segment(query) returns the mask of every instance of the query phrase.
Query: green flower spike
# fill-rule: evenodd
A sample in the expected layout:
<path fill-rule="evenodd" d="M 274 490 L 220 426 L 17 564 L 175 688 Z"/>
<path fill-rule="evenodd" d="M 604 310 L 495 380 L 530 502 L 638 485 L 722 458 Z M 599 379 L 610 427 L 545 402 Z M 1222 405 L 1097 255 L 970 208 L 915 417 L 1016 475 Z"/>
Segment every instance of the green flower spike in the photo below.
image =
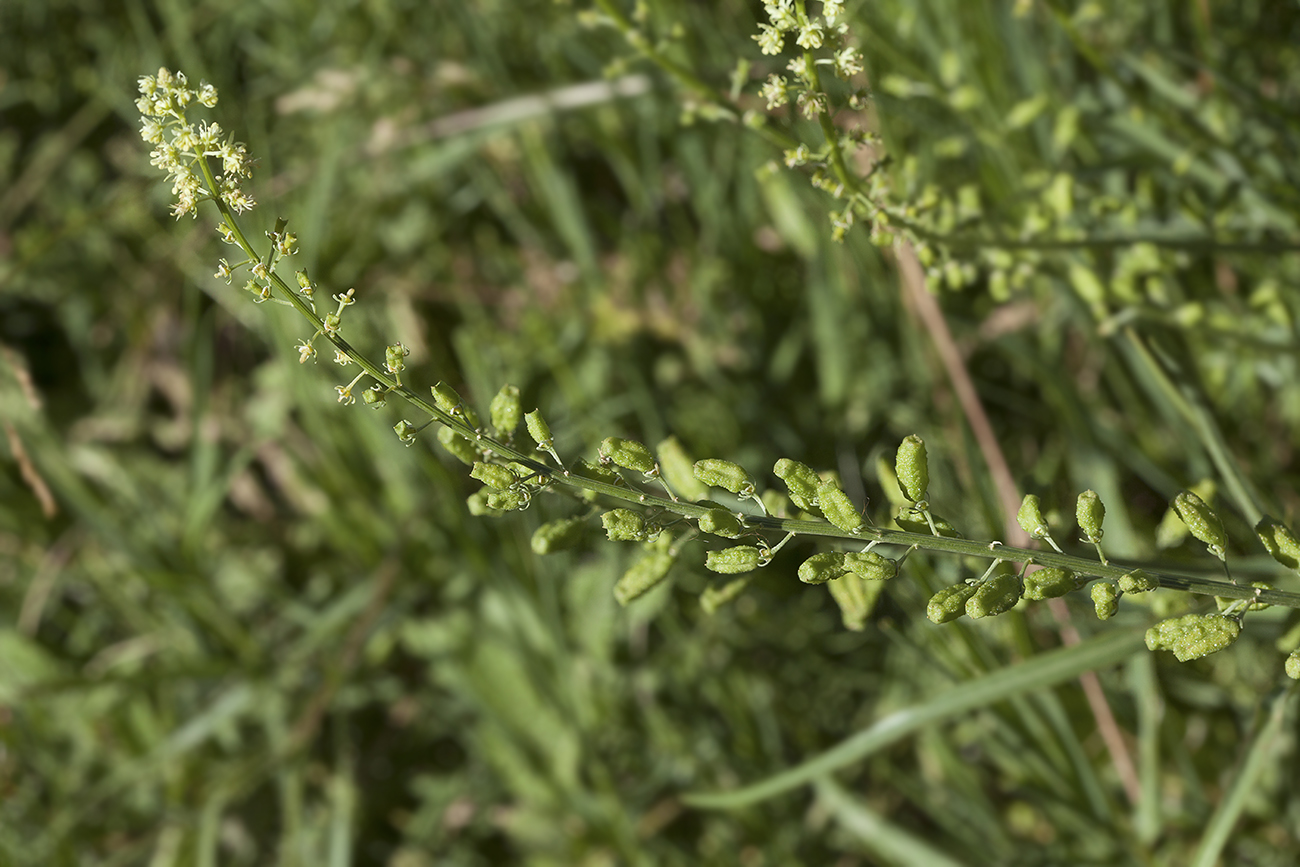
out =
<path fill-rule="evenodd" d="M 490 403 L 489 410 L 492 426 L 499 437 L 510 440 L 518 426 L 522 416 L 519 388 L 508 384 L 503 386 Z"/>
<path fill-rule="evenodd" d="M 884 557 L 871 551 L 863 552 L 849 552 L 844 555 L 844 568 L 861 578 L 870 581 L 879 581 L 891 579 L 897 574 L 897 563 L 893 560 Z"/>
<path fill-rule="evenodd" d="M 480 456 L 479 452 L 468 438 L 449 427 L 443 426 L 438 430 L 437 437 L 441 445 L 452 455 L 467 465 L 473 465 Z"/>
<path fill-rule="evenodd" d="M 826 481 L 821 484 L 817 493 L 817 503 L 823 514 L 832 524 L 848 532 L 857 532 L 863 524 L 862 518 L 847 495 L 833 482 Z"/>
<path fill-rule="evenodd" d="M 1025 599 L 1040 601 L 1065 595 L 1076 588 L 1077 582 L 1074 573 L 1070 570 L 1058 567 L 1047 567 L 1024 575 L 1023 582 Z"/>
<path fill-rule="evenodd" d="M 822 584 L 838 578 L 845 573 L 845 554 L 838 552 L 826 552 L 813 555 L 799 567 L 798 576 L 803 583 L 810 584 Z"/>
<path fill-rule="evenodd" d="M 1114 584 L 1106 581 L 1100 581 L 1093 584 L 1090 591 L 1090 595 L 1093 602 L 1096 615 L 1098 619 L 1104 621 L 1109 619 L 1117 612 L 1120 593 Z"/>
<path fill-rule="evenodd" d="M 517 477 L 508 469 L 503 466 L 475 461 L 470 476 L 482 482 L 488 487 L 501 491 L 507 490 L 514 486 L 518 481 Z"/>
<path fill-rule="evenodd" d="M 627 509 L 618 508 L 605 513 L 600 518 L 610 541 L 643 541 L 647 538 L 646 523 L 643 516 L 638 512 Z"/>
<path fill-rule="evenodd" d="M 1178 494 L 1174 499 L 1172 505 L 1193 536 L 1207 545 L 1208 550 L 1222 561 L 1226 561 L 1227 536 L 1222 524 L 1216 513 L 1194 492 L 1185 491 Z"/>
<path fill-rule="evenodd" d="M 584 522 L 578 517 L 547 522 L 538 527 L 531 538 L 531 549 L 535 554 L 544 555 L 574 548 L 581 544 L 585 531 Z"/>
<path fill-rule="evenodd" d="M 750 546 L 736 546 L 716 551 L 707 552 L 706 561 L 706 568 L 714 572 L 725 574 L 738 574 L 751 571 L 759 567 L 762 561 L 762 553 L 758 548 Z"/>
<path fill-rule="evenodd" d="M 640 442 L 616 437 L 608 437 L 599 445 L 599 455 L 602 462 L 611 462 L 620 467 L 650 475 L 656 471 L 657 465 L 648 448 Z"/>
<path fill-rule="evenodd" d="M 633 564 L 620 578 L 614 588 L 614 597 L 621 606 L 625 606 L 658 585 L 667 575 L 676 561 L 676 554 L 671 548 L 671 536 L 664 534 L 655 542 L 646 545 L 646 553 Z"/>
<path fill-rule="evenodd" d="M 774 474 L 786 484 L 792 502 L 800 509 L 806 512 L 815 512 L 815 503 L 822 481 L 811 468 L 797 461 L 787 458 L 782 458 L 774 465 Z"/>
<path fill-rule="evenodd" d="M 1269 554 L 1278 562 L 1289 569 L 1300 571 L 1300 541 L 1288 527 L 1266 516 L 1255 527 L 1256 533 Z"/>
<path fill-rule="evenodd" d="M 1079 495 L 1076 505 L 1076 520 L 1087 541 L 1096 547 L 1099 558 L 1104 565 L 1108 562 L 1100 547 L 1100 542 L 1103 536 L 1102 526 L 1105 515 L 1105 507 L 1096 491 L 1088 490 Z"/>
<path fill-rule="evenodd" d="M 973 619 L 1002 614 L 1014 608 L 1022 596 L 1021 579 L 1013 573 L 991 575 L 977 587 L 976 591 L 967 601 L 965 607 L 966 614 Z"/>
<path fill-rule="evenodd" d="M 978 591 L 978 586 L 963 581 L 940 590 L 930 598 L 926 609 L 927 618 L 937 624 L 947 623 L 959 618 L 966 613 L 966 602 Z"/>
<path fill-rule="evenodd" d="M 927 508 L 928 474 L 928 462 L 925 444 L 919 436 L 913 434 L 903 440 L 896 454 L 895 469 L 901 491 L 908 499 L 922 509 Z"/>
<path fill-rule="evenodd" d="M 1224 649 L 1234 643 L 1240 634 L 1241 624 L 1236 618 L 1217 615 L 1190 614 L 1162 621 L 1149 629 L 1144 636 L 1148 650 L 1172 650 L 1179 661 L 1184 662 L 1200 658 Z"/>
<path fill-rule="evenodd" d="M 1022 529 L 1033 539 L 1046 541 L 1056 553 L 1063 553 L 1051 535 L 1050 529 L 1041 512 L 1040 500 L 1036 495 L 1028 494 L 1024 498 L 1017 514 L 1017 520 Z"/>
<path fill-rule="evenodd" d="M 702 532 L 733 539 L 741 536 L 745 531 L 745 527 L 737 516 L 721 508 L 712 508 L 698 519 L 698 525 Z"/>

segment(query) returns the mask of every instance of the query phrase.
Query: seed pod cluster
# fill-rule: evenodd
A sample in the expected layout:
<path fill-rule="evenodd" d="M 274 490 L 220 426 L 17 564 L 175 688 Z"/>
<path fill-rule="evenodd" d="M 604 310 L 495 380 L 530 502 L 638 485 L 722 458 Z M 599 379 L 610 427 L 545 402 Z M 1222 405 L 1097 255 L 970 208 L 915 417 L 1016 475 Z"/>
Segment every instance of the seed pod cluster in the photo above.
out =
<path fill-rule="evenodd" d="M 1024 498 L 1017 514 L 1017 520 L 1020 526 L 1032 539 L 1045 539 L 1050 537 L 1050 529 L 1042 514 L 1039 497 L 1029 493 Z"/>
<path fill-rule="evenodd" d="M 538 409 L 525 414 L 525 423 L 530 436 L 536 443 L 539 450 L 548 451 L 553 447 L 553 438 L 549 426 Z"/>
<path fill-rule="evenodd" d="M 1077 584 L 1074 573 L 1070 570 L 1058 567 L 1047 567 L 1024 575 L 1023 579 L 1024 597 L 1029 600 L 1038 601 L 1060 597 L 1074 590 Z"/>
<path fill-rule="evenodd" d="M 937 624 L 945 623 L 958 619 L 966 613 L 966 605 L 968 601 L 978 590 L 978 585 L 970 584 L 963 581 L 943 589 L 934 594 L 927 603 L 927 618 Z"/>
<path fill-rule="evenodd" d="M 1010 573 L 992 575 L 979 584 L 975 592 L 966 602 L 965 613 L 973 619 L 1002 614 L 1014 608 L 1021 598 L 1022 592 L 1019 576 Z"/>
<path fill-rule="evenodd" d="M 738 574 L 752 571 L 760 565 L 762 555 L 758 548 L 751 546 L 737 546 L 710 552 L 706 555 L 706 568 L 712 571 L 723 574 Z"/>
<path fill-rule="evenodd" d="M 1159 581 L 1139 568 L 1135 569 L 1119 578 L 1118 588 L 1122 593 L 1134 594 L 1153 591 L 1160 587 Z"/>
<path fill-rule="evenodd" d="M 819 486 L 817 494 L 817 502 L 823 514 L 831 523 L 848 532 L 855 532 L 863 525 L 862 518 L 846 494 L 835 483 L 827 481 Z"/>
<path fill-rule="evenodd" d="M 1088 490 L 1079 495 L 1076 505 L 1076 519 L 1081 530 L 1088 541 L 1094 545 L 1099 544 L 1103 536 L 1103 531 L 1102 527 L 1105 515 L 1105 507 L 1096 491 Z"/>
<path fill-rule="evenodd" d="M 872 551 L 864 552 L 848 552 L 844 554 L 844 568 L 850 572 L 865 580 L 874 581 L 883 581 L 894 577 L 897 573 L 897 563 Z"/>
<path fill-rule="evenodd" d="M 774 465 L 774 474 L 785 483 L 792 502 L 800 509 L 806 512 L 814 512 L 818 491 L 822 482 L 816 473 L 809 467 L 797 461 L 787 458 L 782 458 Z"/>
<path fill-rule="evenodd" d="M 470 477 L 482 482 L 491 489 L 502 491 L 513 487 L 518 481 L 517 477 L 507 468 L 499 465 L 476 461 L 473 465 Z"/>
<path fill-rule="evenodd" d="M 653 456 L 645 445 L 637 441 L 615 437 L 608 437 L 600 443 L 599 451 L 600 459 L 614 464 L 625 469 L 637 471 L 648 475 L 656 470 L 656 464 Z"/>
<path fill-rule="evenodd" d="M 1186 525 L 1193 536 L 1207 545 L 1208 550 L 1222 561 L 1226 559 L 1227 536 L 1222 524 L 1216 513 L 1196 494 L 1190 491 L 1183 491 L 1177 495 L 1173 501 L 1172 506 Z"/>
<path fill-rule="evenodd" d="M 702 532 L 729 538 L 739 538 L 745 531 L 744 526 L 736 515 L 721 508 L 714 508 L 709 510 L 698 519 L 698 526 Z"/>
<path fill-rule="evenodd" d="M 505 384 L 490 403 L 489 409 L 492 426 L 498 435 L 508 439 L 512 437 L 521 419 L 522 413 L 519 389 L 513 385 Z"/>
<path fill-rule="evenodd" d="M 1240 633 L 1241 625 L 1237 618 L 1218 615 L 1190 614 L 1162 621 L 1146 631 L 1145 640 L 1148 650 L 1172 650 L 1179 661 L 1184 662 L 1199 658 L 1224 649 L 1236 641 Z"/>
<path fill-rule="evenodd" d="M 608 539 L 612 541 L 644 541 L 647 537 L 645 518 L 639 512 L 627 509 L 617 508 L 604 513 L 601 517 Z"/>
<path fill-rule="evenodd" d="M 1107 581 L 1100 581 L 1093 584 L 1090 591 L 1090 595 L 1093 602 L 1096 615 L 1098 619 L 1104 621 L 1109 619 L 1117 612 L 1120 593 L 1114 584 Z"/>
<path fill-rule="evenodd" d="M 805 584 L 823 584 L 838 578 L 845 573 L 845 555 L 840 552 L 823 552 L 811 556 L 799 567 L 798 574 L 799 579 Z"/>
<path fill-rule="evenodd" d="M 1290 569 L 1300 571 L 1300 541 L 1288 527 L 1269 517 L 1265 517 L 1255 527 L 1256 533 L 1269 554 L 1279 563 Z"/>
<path fill-rule="evenodd" d="M 702 459 L 693 465 L 694 476 L 703 484 L 713 487 L 721 487 L 736 495 L 751 496 L 756 490 L 755 480 L 740 466 L 732 462 L 719 459 Z"/>

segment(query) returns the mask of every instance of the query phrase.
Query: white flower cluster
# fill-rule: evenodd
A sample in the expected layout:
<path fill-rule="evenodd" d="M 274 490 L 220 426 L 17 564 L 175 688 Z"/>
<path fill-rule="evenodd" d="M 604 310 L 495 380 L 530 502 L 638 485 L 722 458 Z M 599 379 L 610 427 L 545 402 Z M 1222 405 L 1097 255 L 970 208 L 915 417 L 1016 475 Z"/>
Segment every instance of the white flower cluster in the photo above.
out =
<path fill-rule="evenodd" d="M 796 6 L 795 0 L 765 0 L 764 8 L 770 23 L 759 23 L 759 33 L 752 37 L 765 55 L 780 55 L 785 48 L 786 33 L 793 33 L 795 44 L 806 52 L 829 47 L 832 57 L 811 60 L 807 54 L 799 54 L 788 62 L 787 70 L 793 74 L 794 82 L 772 74 L 760 90 L 769 110 L 782 106 L 797 97 L 804 114 L 812 117 L 824 109 L 824 100 L 801 92 L 818 90 L 813 64 L 830 66 L 838 78 L 847 79 L 863 71 L 862 56 L 857 48 L 843 45 L 843 40 L 848 28 L 847 22 L 836 22 L 844 13 L 844 0 L 823 0 L 821 19 L 807 16 L 801 3 Z"/>
<path fill-rule="evenodd" d="M 215 157 L 221 160 L 221 174 L 217 179 L 220 197 L 238 213 L 256 206 L 254 199 L 240 188 L 240 179 L 250 177 L 249 161 L 244 145 L 227 138 L 222 142 L 220 126 L 214 123 L 189 123 L 185 110 L 196 102 L 210 109 L 217 104 L 217 88 L 202 81 L 197 91 L 189 88 L 185 74 L 161 68 L 156 76 L 142 76 L 139 80 L 140 97 L 135 102 L 142 115 L 141 137 L 155 147 L 151 153 L 151 164 L 164 170 L 173 184 L 173 193 L 178 199 L 171 212 L 178 218 L 187 213 L 195 215 L 204 190 L 203 179 L 195 168 L 201 159 Z M 166 140 L 166 132 L 171 129 L 171 141 Z"/>

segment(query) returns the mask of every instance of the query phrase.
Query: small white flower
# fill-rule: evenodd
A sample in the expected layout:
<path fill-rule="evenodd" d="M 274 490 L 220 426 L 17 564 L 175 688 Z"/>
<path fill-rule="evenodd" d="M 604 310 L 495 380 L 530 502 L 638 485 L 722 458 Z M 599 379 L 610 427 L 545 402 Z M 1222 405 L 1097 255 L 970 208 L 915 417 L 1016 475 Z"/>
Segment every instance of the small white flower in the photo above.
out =
<path fill-rule="evenodd" d="M 773 25 L 779 30 L 786 31 L 795 29 L 798 25 L 798 19 L 793 6 L 793 0 L 776 0 L 776 2 L 765 2 L 765 11 Z"/>
<path fill-rule="evenodd" d="M 788 81 L 782 76 L 771 74 L 760 90 L 760 95 L 767 100 L 767 109 L 771 110 L 787 104 L 789 97 Z"/>
<path fill-rule="evenodd" d="M 816 22 L 810 22 L 802 27 L 796 40 L 797 44 L 801 47 L 810 50 L 819 48 L 823 45 L 824 33 L 822 25 Z"/>
<path fill-rule="evenodd" d="M 215 107 L 218 101 L 217 89 L 206 81 L 202 81 L 198 93 L 198 101 L 206 107 L 211 108 Z"/>
<path fill-rule="evenodd" d="M 304 363 L 309 359 L 315 360 L 317 352 L 310 342 L 304 341 L 295 346 L 300 356 L 300 363 Z"/>
<path fill-rule="evenodd" d="M 824 0 L 823 5 L 823 15 L 828 24 L 834 24 L 835 20 L 844 12 L 844 4 L 843 0 Z"/>
<path fill-rule="evenodd" d="M 760 33 L 751 37 L 759 44 L 761 51 L 764 55 L 779 55 L 783 49 L 783 34 L 777 28 L 764 24 L 760 24 Z"/>
<path fill-rule="evenodd" d="M 834 63 L 837 76 L 846 78 L 863 71 L 860 52 L 855 47 L 846 47 L 835 54 Z"/>

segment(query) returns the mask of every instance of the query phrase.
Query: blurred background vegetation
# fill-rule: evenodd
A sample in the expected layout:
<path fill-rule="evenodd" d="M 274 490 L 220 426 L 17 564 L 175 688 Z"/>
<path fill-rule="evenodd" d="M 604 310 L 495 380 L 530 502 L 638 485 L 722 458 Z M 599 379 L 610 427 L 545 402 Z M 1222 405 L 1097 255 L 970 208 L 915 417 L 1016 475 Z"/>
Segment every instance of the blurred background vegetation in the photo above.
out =
<path fill-rule="evenodd" d="M 332 292 L 357 287 L 349 338 L 372 350 L 399 339 L 412 349 L 409 383 L 447 381 L 482 403 L 508 380 L 549 417 L 562 456 L 591 455 L 602 436 L 676 437 L 694 457 L 726 457 L 761 472 L 783 455 L 840 472 L 853 498 L 887 521 L 876 461 L 914 431 L 931 443 L 934 506 L 972 538 L 999 538 L 1004 525 L 994 483 L 927 331 L 909 309 L 893 260 L 856 227 L 841 246 L 829 241 L 831 200 L 797 172 L 759 170 L 781 154 L 740 124 L 683 120 L 683 96 L 611 26 L 581 26 L 575 6 L 541 0 L 193 3 L 14 1 L 0 5 L 0 570 L 0 864 L 582 864 L 1294 863 L 1300 819 L 1293 691 L 1280 687 L 1282 654 L 1298 642 L 1294 611 L 1259 612 L 1232 650 L 1185 666 L 1141 650 L 1100 677 L 1134 776 L 1117 764 L 1076 681 L 973 708 L 875 750 L 819 783 L 723 810 L 688 806 L 681 795 L 754 783 L 821 754 L 894 711 L 922 709 L 956 685 L 1060 646 L 1060 626 L 1041 605 L 987 623 L 934 626 L 922 616 L 927 593 L 970 574 L 971 563 L 915 555 L 879 599 L 865 631 L 846 631 L 828 594 L 794 581 L 800 540 L 715 617 L 701 614 L 703 544 L 690 548 L 665 587 L 621 610 L 610 589 L 637 551 L 609 543 L 541 559 L 528 549 L 533 528 L 576 507 L 556 497 L 502 519 L 470 518 L 463 499 L 477 487 L 430 439 L 405 450 L 390 431 L 401 410 L 340 409 L 332 393 L 343 372 L 295 362 L 301 322 L 211 277 L 220 254 L 213 213 L 176 223 L 136 130 L 135 78 L 165 65 L 219 86 L 217 120 L 257 157 L 251 228 L 288 218 L 312 276 Z M 847 11 L 877 101 L 856 122 L 881 132 L 899 197 L 978 202 L 951 231 L 1007 240 L 1032 227 L 1109 242 L 1017 251 L 1010 265 L 971 245 L 978 278 L 939 301 L 1017 483 L 1068 514 L 1079 489 L 1103 494 L 1109 554 L 1212 577 L 1218 567 L 1162 520 L 1171 495 L 1210 480 L 1234 541 L 1234 573 L 1298 589 L 1252 542 L 1253 511 L 1300 519 L 1297 222 L 1300 218 L 1300 8 L 1267 2 L 1056 3 L 874 0 Z M 655 0 L 640 18 L 655 43 L 725 93 L 738 58 L 753 60 L 741 106 L 762 110 L 756 83 L 781 67 L 752 43 L 759 3 Z M 1083 634 L 1130 629 L 1201 603 L 1159 592 L 1098 627 L 1082 594 L 1069 605 Z M 814 144 L 818 131 L 780 111 L 771 122 Z M 1115 238 L 1157 236 L 1224 240 L 1134 247 Z"/>

